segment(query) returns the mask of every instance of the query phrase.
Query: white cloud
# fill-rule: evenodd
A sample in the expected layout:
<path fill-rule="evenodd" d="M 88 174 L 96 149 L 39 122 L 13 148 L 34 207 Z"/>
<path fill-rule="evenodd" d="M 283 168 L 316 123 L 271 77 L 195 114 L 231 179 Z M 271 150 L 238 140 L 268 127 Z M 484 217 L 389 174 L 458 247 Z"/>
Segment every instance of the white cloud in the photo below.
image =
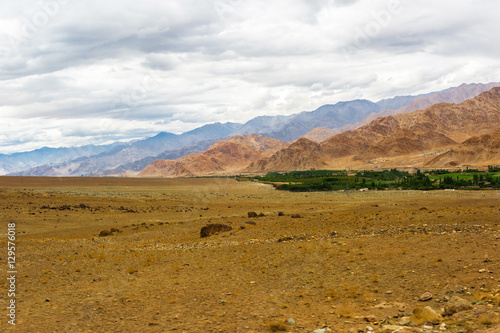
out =
<path fill-rule="evenodd" d="M 43 0 L 39 2 L 20 0 L 0 3 L 0 153 L 50 146 L 68 146 L 140 138 L 162 131 L 182 132 L 210 122 L 233 121 L 244 122 L 260 114 L 288 114 L 314 109 L 324 104 L 359 98 L 375 100 L 398 95 L 438 90 L 468 82 L 498 81 L 500 52 L 497 17 L 500 5 L 485 0 L 448 2 L 393 0 L 375 2 L 367 0 L 350 1 L 344 0 L 315 1 L 299 0 L 248 1 L 236 0 L 115 1 Z"/>

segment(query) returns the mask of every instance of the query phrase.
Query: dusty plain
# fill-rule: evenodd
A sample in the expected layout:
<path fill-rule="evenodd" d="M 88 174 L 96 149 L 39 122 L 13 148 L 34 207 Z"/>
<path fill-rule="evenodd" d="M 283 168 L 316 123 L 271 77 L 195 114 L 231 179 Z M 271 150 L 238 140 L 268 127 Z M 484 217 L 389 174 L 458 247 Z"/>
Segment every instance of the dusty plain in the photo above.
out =
<path fill-rule="evenodd" d="M 0 272 L 4 278 L 7 273 L 7 223 L 16 223 L 17 303 L 16 326 L 7 325 L 7 279 L 0 281 L 1 332 L 310 332 L 323 328 L 328 332 L 367 332 L 370 328 L 379 333 L 385 325 L 397 325 L 409 318 L 417 330 L 440 331 L 444 322 L 447 332 L 498 332 L 500 317 L 500 196 L 496 191 L 397 191 L 292 193 L 273 190 L 269 185 L 216 178 L 184 179 L 0 177 Z M 438 318 L 425 318 L 421 312 L 428 306 L 440 314 L 454 296 L 465 299 L 472 308 Z M 234 230 L 200 239 L 200 229 L 211 222 L 230 225 Z M 113 235 L 99 237 L 100 231 L 112 229 Z M 433 295 L 429 301 L 418 300 L 426 292 Z M 256 212 L 265 216 L 249 218 L 247 212 Z"/>

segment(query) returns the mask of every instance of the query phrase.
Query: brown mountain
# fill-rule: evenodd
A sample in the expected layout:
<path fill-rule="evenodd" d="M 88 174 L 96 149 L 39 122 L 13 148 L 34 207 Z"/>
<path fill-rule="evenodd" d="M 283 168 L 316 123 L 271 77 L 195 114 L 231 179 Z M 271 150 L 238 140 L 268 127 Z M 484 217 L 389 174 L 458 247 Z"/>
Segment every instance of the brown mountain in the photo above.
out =
<path fill-rule="evenodd" d="M 319 127 L 312 130 L 305 135 L 303 137 L 312 141 L 319 143 L 326 140 L 338 133 L 340 132 L 338 131 L 323 127 Z"/>
<path fill-rule="evenodd" d="M 358 155 L 353 158 L 356 160 L 360 160 L 375 159 L 379 157 L 393 157 L 403 155 L 413 154 L 429 150 L 433 150 L 456 144 L 457 143 L 444 135 L 434 131 L 422 132 L 424 131 L 413 131 L 405 129 L 401 129 L 392 135 L 384 139 L 375 145 L 370 147 Z"/>
<path fill-rule="evenodd" d="M 269 138 L 261 135 L 254 134 L 250 135 L 238 135 L 225 140 L 218 141 L 202 153 L 191 154 L 176 160 L 156 160 L 145 168 L 138 176 L 184 177 L 212 175 L 218 175 L 230 173 L 235 173 L 246 167 L 251 163 L 270 156 L 277 151 L 288 146 L 288 144 L 280 140 Z"/>
<path fill-rule="evenodd" d="M 492 89 L 492 88 L 500 86 L 500 82 L 493 82 L 486 84 L 463 84 L 458 87 L 423 98 L 419 98 L 415 99 L 400 109 L 394 110 L 386 110 L 376 113 L 371 113 L 364 119 L 358 123 L 344 127 L 343 130 L 355 129 L 367 124 L 377 118 L 404 113 L 408 113 L 419 110 L 424 110 L 436 104 L 441 103 L 458 104 L 475 97 L 481 93 Z"/>
<path fill-rule="evenodd" d="M 470 138 L 451 150 L 434 158 L 425 165 L 426 167 L 445 168 L 469 165 L 470 166 L 500 165 L 500 128 L 497 130 L 487 134 Z"/>
<path fill-rule="evenodd" d="M 303 170 L 314 168 L 336 168 L 357 167 L 369 164 L 376 160 L 392 161 L 390 167 L 399 166 L 414 165 L 416 155 L 419 164 L 425 163 L 426 159 L 421 156 L 446 148 L 450 148 L 474 136 L 486 134 L 500 128 L 500 88 L 495 88 L 461 104 L 437 104 L 425 110 L 379 118 L 360 128 L 338 134 L 319 144 L 309 141 L 300 140 L 293 145 L 276 153 L 269 159 L 252 164 L 246 171 L 257 172 Z M 305 155 L 312 160 L 308 163 L 302 160 Z M 301 158 L 300 163 L 293 161 L 297 158 Z"/>
<path fill-rule="evenodd" d="M 257 162 L 251 164 L 243 171 L 250 172 L 262 172 L 270 170 L 275 171 L 286 171 L 297 170 L 320 169 L 329 166 L 324 161 L 327 157 L 321 148 L 320 144 L 305 138 L 300 138 L 293 143 L 288 147 L 277 152 L 269 158 L 260 160 Z"/>

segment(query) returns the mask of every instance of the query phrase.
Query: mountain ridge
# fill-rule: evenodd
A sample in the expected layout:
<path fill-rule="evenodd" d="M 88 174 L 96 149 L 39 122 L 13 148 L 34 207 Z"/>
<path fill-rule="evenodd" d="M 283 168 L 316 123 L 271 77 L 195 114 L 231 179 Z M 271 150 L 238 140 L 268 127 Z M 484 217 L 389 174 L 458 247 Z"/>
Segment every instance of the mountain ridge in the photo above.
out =
<path fill-rule="evenodd" d="M 316 145 L 314 156 L 316 164 L 332 168 L 368 165 L 372 159 L 376 159 L 396 157 L 419 153 L 423 153 L 428 150 L 436 150 L 456 145 L 474 136 L 487 134 L 500 128 L 500 88 L 494 88 L 489 91 L 484 92 L 472 99 L 459 104 L 437 104 L 421 111 L 378 118 L 366 125 L 354 130 L 340 133 Z M 298 154 L 297 149 L 291 150 L 292 146 L 278 152 L 269 159 L 258 161 L 244 171 L 251 172 L 306 170 L 310 167 L 292 158 Z M 308 151 L 304 150 L 303 154 L 312 154 Z M 276 170 L 275 166 L 281 166 L 280 170 Z"/>
<path fill-rule="evenodd" d="M 455 88 L 449 88 L 439 92 L 416 95 L 399 96 L 374 102 L 364 100 L 356 100 L 324 105 L 313 111 L 306 111 L 286 116 L 262 116 L 253 118 L 244 124 L 236 123 L 215 123 L 202 126 L 191 131 L 180 134 L 161 132 L 152 137 L 125 143 L 116 143 L 91 152 L 72 155 L 45 154 L 45 160 L 41 161 L 34 157 L 30 159 L 30 153 L 19 153 L 20 155 L 0 155 L 0 174 L 18 175 L 55 176 L 66 176 L 133 175 L 156 159 L 167 158 L 179 158 L 195 152 L 202 153 L 209 145 L 202 142 L 213 142 L 244 133 L 252 134 L 252 128 L 257 132 L 264 132 L 283 141 L 292 142 L 303 136 L 317 142 L 321 142 L 340 132 L 358 126 L 360 118 L 366 119 L 371 116 L 377 118 L 389 111 L 381 109 L 388 107 L 395 108 L 405 104 L 422 105 L 420 99 L 432 97 L 431 103 L 448 98 L 450 100 L 468 94 L 473 94 L 480 90 L 497 83 L 487 84 L 463 84 Z M 359 121 L 355 124 L 348 124 L 338 128 L 342 123 Z M 448 97 L 435 97 L 440 94 L 448 94 Z M 390 111 L 396 113 L 409 109 L 403 109 Z M 349 144 L 355 149 L 356 142 Z M 324 128 L 316 130 L 320 126 Z"/>
<path fill-rule="evenodd" d="M 145 168 L 138 176 L 184 177 L 189 177 L 205 175 L 220 175 L 229 172 L 235 172 L 245 167 L 250 163 L 272 155 L 275 152 L 289 145 L 281 140 L 270 138 L 257 134 L 239 135 L 233 136 L 226 140 L 222 140 L 215 143 L 202 153 L 196 153 L 185 156 L 176 160 L 156 160 Z"/>

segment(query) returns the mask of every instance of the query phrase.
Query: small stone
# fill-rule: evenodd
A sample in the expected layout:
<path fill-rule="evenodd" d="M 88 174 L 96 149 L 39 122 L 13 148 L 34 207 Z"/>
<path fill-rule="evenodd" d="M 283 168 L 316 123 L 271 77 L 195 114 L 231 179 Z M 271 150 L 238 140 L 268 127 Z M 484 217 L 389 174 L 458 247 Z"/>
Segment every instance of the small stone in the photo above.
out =
<path fill-rule="evenodd" d="M 406 316 L 402 317 L 399 321 L 398 324 L 402 326 L 408 326 L 411 322 L 411 321 L 410 317 Z"/>
<path fill-rule="evenodd" d="M 372 327 L 368 326 L 366 328 L 367 331 L 373 331 L 374 329 Z"/>
<path fill-rule="evenodd" d="M 479 273 L 483 273 L 487 271 L 486 269 L 481 269 L 480 268 Z"/>
<path fill-rule="evenodd" d="M 431 300 L 433 296 L 432 295 L 430 292 L 428 292 L 424 293 L 424 294 L 420 296 L 420 301 L 427 301 Z"/>
<path fill-rule="evenodd" d="M 424 325 L 423 328 L 424 331 L 427 330 L 429 331 L 434 329 L 434 327 L 432 326 Z"/>
<path fill-rule="evenodd" d="M 102 230 L 99 235 L 99 237 L 104 237 L 113 235 L 113 232 L 109 230 Z"/>
<path fill-rule="evenodd" d="M 295 325 L 296 323 L 294 319 L 293 318 L 289 318 L 287 321 L 287 323 L 291 325 Z"/>
<path fill-rule="evenodd" d="M 386 290 L 386 294 L 391 294 L 394 292 L 392 290 L 388 290 L 387 292 Z"/>
<path fill-rule="evenodd" d="M 326 331 L 326 329 L 322 328 L 324 329 L 317 329 L 312 332 L 316 333 L 325 333 Z"/>
<path fill-rule="evenodd" d="M 368 322 L 375 322 L 377 320 L 375 315 L 370 315 L 366 317 L 365 316 L 365 320 Z"/>
<path fill-rule="evenodd" d="M 439 328 L 440 331 L 445 331 L 447 330 L 447 326 L 446 323 L 442 323 Z"/>
<path fill-rule="evenodd" d="M 404 327 L 393 325 L 385 325 L 383 326 L 382 327 L 382 332 L 385 333 L 391 333 L 395 332 L 402 333 L 418 333 L 423 332 L 422 329 L 415 327 Z"/>

